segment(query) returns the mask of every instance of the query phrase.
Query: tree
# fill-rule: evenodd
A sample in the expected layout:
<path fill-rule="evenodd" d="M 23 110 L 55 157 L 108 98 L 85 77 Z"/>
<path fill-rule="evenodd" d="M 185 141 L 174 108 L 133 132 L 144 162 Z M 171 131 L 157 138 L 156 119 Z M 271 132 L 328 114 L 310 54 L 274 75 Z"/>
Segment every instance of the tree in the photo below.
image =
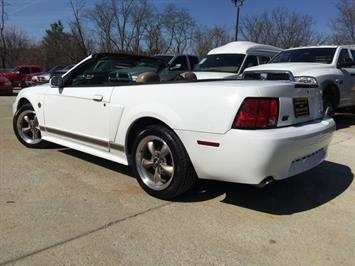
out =
<path fill-rule="evenodd" d="M 119 47 L 114 38 L 113 33 L 114 15 L 113 11 L 111 7 L 111 2 L 104 0 L 94 5 L 96 6 L 88 11 L 86 16 L 90 20 L 94 27 L 94 33 L 99 37 L 95 40 L 99 51 L 111 52 L 118 51 Z"/>
<path fill-rule="evenodd" d="M 5 30 L 4 34 L 6 42 L 7 49 L 6 66 L 13 66 L 19 64 L 30 64 L 39 63 L 39 56 L 37 56 L 37 53 L 33 53 L 29 52 L 36 46 L 28 37 L 24 32 L 19 29 L 15 27 L 9 27 Z"/>
<path fill-rule="evenodd" d="M 314 23 L 313 18 L 307 15 L 303 15 L 283 9 L 278 8 L 268 12 L 264 12 L 259 15 L 246 17 L 242 22 L 241 33 L 245 40 L 272 45 L 284 48 L 297 47 L 307 45 L 324 43 L 326 39 L 314 30 Z"/>
<path fill-rule="evenodd" d="M 333 18 L 331 22 L 330 26 L 332 30 L 332 42 L 336 44 L 355 44 L 355 0 L 340 0 L 336 6 L 338 13 L 337 17 Z"/>
<path fill-rule="evenodd" d="M 69 23 L 74 40 L 77 44 L 79 54 L 83 57 L 85 57 L 91 52 L 90 48 L 91 44 L 87 38 L 85 27 L 83 24 L 84 15 L 84 11 L 86 3 L 86 1 L 84 0 L 70 0 L 70 5 L 73 13 L 74 19 Z"/>
<path fill-rule="evenodd" d="M 148 17 L 145 34 L 144 35 L 145 47 L 146 45 L 147 53 L 150 55 L 158 54 L 163 53 L 167 50 L 167 44 L 165 39 L 163 35 L 162 18 L 162 15 L 158 13 L 154 13 L 149 17 Z"/>
<path fill-rule="evenodd" d="M 1 46 L 1 50 L 0 52 L 2 68 L 5 68 L 6 66 L 7 47 L 6 43 L 5 32 L 5 24 L 6 16 L 7 16 L 5 8 L 7 4 L 7 3 L 5 0 L 1 0 L 0 3 L 1 12 L 0 29 Z"/>
<path fill-rule="evenodd" d="M 134 6 L 134 11 L 131 15 L 131 39 L 132 41 L 130 49 L 134 54 L 138 54 L 142 52 L 143 46 L 142 42 L 144 41 L 144 37 L 148 29 L 151 19 L 149 19 L 155 15 L 148 0 L 141 0 L 137 2 L 136 2 Z"/>
<path fill-rule="evenodd" d="M 216 25 L 211 28 L 203 27 L 201 27 L 197 30 L 196 31 L 194 35 L 193 50 L 195 54 L 201 58 L 207 55 L 208 52 L 212 49 L 223 45 L 231 41 L 233 39 L 225 28 L 217 25 Z"/>
<path fill-rule="evenodd" d="M 88 17 L 94 26 L 96 31 L 100 37 L 97 42 L 101 50 L 113 52 L 126 52 L 138 54 L 142 51 L 144 45 L 143 43 L 147 29 L 153 13 L 149 0 L 103 0 L 96 4 L 88 13 Z"/>
<path fill-rule="evenodd" d="M 77 51 L 75 50 L 75 46 L 72 35 L 68 33 L 64 32 L 64 27 L 60 21 L 51 24 L 51 29 L 46 30 L 46 34 L 43 38 L 42 43 L 45 61 L 44 63 L 48 67 L 58 64 L 66 64 L 80 60 L 80 56 L 78 59 Z"/>
<path fill-rule="evenodd" d="M 170 4 L 165 7 L 162 16 L 162 26 L 164 30 L 163 33 L 166 39 L 167 46 L 165 52 L 171 52 L 179 54 L 184 53 L 191 44 L 196 27 L 196 23 L 192 17 L 187 10 L 182 8 L 177 8 L 174 4 Z"/>

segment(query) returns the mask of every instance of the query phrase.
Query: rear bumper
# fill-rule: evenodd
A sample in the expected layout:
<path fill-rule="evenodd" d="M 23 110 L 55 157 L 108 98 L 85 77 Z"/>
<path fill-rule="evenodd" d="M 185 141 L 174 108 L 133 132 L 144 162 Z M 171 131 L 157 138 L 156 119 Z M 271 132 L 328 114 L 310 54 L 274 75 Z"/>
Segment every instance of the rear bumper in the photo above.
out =
<path fill-rule="evenodd" d="M 310 123 L 282 128 L 265 130 L 231 130 L 222 135 L 187 131 L 177 131 L 178 136 L 182 139 L 197 173 L 200 178 L 250 184 L 258 184 L 267 177 L 271 177 L 278 180 L 293 176 L 308 170 L 316 166 L 322 162 L 326 155 L 328 146 L 331 140 L 332 134 L 335 129 L 335 122 L 331 119 L 325 119 L 320 121 L 314 121 Z M 197 140 L 213 142 L 219 143 L 219 147 L 206 146 L 197 144 Z"/>

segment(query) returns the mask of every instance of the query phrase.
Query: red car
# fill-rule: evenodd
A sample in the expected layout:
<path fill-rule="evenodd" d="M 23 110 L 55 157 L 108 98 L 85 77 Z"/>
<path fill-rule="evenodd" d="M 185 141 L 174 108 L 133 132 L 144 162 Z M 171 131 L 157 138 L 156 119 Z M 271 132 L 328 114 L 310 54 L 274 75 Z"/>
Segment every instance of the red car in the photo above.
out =
<path fill-rule="evenodd" d="M 3 76 L 0 76 L 0 95 L 12 95 L 13 93 L 13 86 L 10 80 Z"/>
<path fill-rule="evenodd" d="M 28 86 L 32 82 L 31 80 L 33 75 L 42 72 L 42 68 L 40 66 L 34 65 L 22 65 L 14 68 L 9 72 L 3 74 L 3 76 L 10 80 L 12 82 L 13 86 L 24 87 Z"/>

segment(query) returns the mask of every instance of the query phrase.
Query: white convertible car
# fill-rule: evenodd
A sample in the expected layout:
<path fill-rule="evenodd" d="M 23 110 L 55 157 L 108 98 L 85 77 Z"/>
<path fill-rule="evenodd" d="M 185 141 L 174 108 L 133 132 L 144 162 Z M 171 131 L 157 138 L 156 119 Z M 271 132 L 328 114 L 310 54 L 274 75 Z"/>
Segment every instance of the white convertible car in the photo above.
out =
<path fill-rule="evenodd" d="M 267 81 L 217 80 L 196 81 L 192 73 L 183 74 L 179 80 L 171 82 L 159 82 L 159 66 L 152 58 L 114 54 L 97 54 L 88 57 L 63 76 L 52 78 L 50 84 L 25 89 L 20 92 L 13 106 L 13 127 L 18 140 L 27 147 L 34 148 L 44 147 L 52 142 L 126 165 L 132 165 L 139 183 L 145 191 L 154 196 L 165 199 L 176 197 L 191 188 L 197 178 L 261 185 L 299 174 L 316 166 L 324 160 L 335 125 L 332 119 L 324 117 L 323 112 L 321 91 L 306 84 L 299 84 L 286 81 Z M 129 77 L 130 69 L 134 72 L 138 68 L 147 67 L 150 71 L 139 75 L 133 80 Z"/>

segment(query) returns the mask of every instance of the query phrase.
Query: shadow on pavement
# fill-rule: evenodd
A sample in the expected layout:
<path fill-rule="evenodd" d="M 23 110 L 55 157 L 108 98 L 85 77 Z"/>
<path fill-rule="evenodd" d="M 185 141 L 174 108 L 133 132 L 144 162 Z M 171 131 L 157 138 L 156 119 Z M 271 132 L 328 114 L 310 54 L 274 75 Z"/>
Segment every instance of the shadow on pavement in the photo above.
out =
<path fill-rule="evenodd" d="M 352 126 L 355 125 L 355 113 L 337 113 L 334 117 L 335 123 L 336 121 L 336 126 L 337 130 L 347 128 Z"/>
<path fill-rule="evenodd" d="M 61 149 L 59 151 L 65 154 L 76 157 L 91 163 L 95 164 L 113 171 L 116 171 L 128 176 L 135 178 L 132 170 L 131 167 L 130 167 L 117 163 L 98 157 L 78 151 L 70 149 Z"/>
<path fill-rule="evenodd" d="M 300 175 L 272 183 L 264 188 L 260 188 L 250 185 L 204 180 L 200 180 L 195 188 L 173 201 L 178 202 L 200 202 L 210 200 L 220 196 L 224 195 L 224 198 L 221 202 L 262 212 L 278 215 L 288 215 L 313 209 L 322 205 L 332 200 L 341 194 L 349 187 L 353 180 L 354 176 L 349 167 L 332 162 L 326 161 L 319 166 L 312 170 Z M 58 151 L 66 154 L 106 168 L 134 178 L 131 167 L 126 166 L 71 149 L 62 149 Z"/>
<path fill-rule="evenodd" d="M 225 194 L 224 198 L 221 202 L 262 212 L 278 215 L 286 215 L 306 211 L 320 206 L 332 200 L 342 193 L 349 187 L 353 180 L 353 174 L 348 166 L 326 161 L 318 167 L 306 173 L 290 178 L 272 183 L 263 189 L 248 185 L 210 181 L 200 181 L 196 188 L 178 199 L 179 202 L 196 202 L 205 201 Z"/>

